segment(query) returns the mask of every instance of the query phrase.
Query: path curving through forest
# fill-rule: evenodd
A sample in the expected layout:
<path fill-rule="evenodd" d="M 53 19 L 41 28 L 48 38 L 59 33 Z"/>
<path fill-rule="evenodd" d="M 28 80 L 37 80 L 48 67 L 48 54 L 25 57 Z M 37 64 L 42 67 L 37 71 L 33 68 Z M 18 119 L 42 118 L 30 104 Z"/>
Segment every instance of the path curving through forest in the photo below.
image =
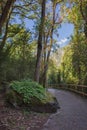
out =
<path fill-rule="evenodd" d="M 44 126 L 42 130 L 87 130 L 87 98 L 82 97 L 78 95 L 68 91 L 60 90 L 49 89 L 49 91 L 53 93 L 56 97 L 60 105 L 61 109 L 59 109 L 57 113 L 52 115 Z"/>

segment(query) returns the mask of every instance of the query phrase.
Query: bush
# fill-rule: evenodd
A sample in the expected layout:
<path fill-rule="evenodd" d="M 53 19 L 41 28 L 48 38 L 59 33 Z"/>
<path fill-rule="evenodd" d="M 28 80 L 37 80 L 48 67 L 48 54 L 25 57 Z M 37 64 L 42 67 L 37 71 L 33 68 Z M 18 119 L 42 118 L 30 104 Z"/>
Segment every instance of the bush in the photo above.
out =
<path fill-rule="evenodd" d="M 57 111 L 58 107 L 59 106 L 57 101 L 55 97 L 50 94 L 52 93 L 47 92 L 42 86 L 37 83 L 30 80 L 22 80 L 20 81 L 16 81 L 12 82 L 8 91 L 6 94 L 6 98 L 7 102 L 11 104 L 13 106 L 17 108 L 21 107 L 22 109 L 22 107 L 27 108 L 30 110 L 37 112 L 43 112 L 52 113 Z"/>
<path fill-rule="evenodd" d="M 47 94 L 46 93 L 45 88 L 44 88 L 40 85 L 37 83 L 30 80 L 24 80 L 20 81 L 15 81 L 11 83 L 11 89 L 12 89 L 17 93 L 20 95 L 21 95 L 22 99 L 24 102 L 25 103 L 30 103 L 33 99 L 38 100 L 42 102 L 46 102 L 47 98 Z"/>

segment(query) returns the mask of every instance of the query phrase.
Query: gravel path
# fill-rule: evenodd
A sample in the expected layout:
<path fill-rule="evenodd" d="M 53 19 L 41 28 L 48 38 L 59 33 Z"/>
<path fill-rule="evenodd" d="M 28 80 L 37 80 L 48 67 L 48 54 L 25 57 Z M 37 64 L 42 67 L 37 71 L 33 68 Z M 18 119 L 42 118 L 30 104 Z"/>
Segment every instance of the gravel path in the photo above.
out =
<path fill-rule="evenodd" d="M 87 98 L 83 98 L 78 95 L 75 94 L 67 91 L 61 90 L 55 90 L 55 91 L 51 89 L 49 91 L 53 93 L 55 95 L 56 95 L 57 98 L 61 108 L 57 113 L 52 115 L 44 126 L 45 127 L 41 130 L 87 130 Z"/>

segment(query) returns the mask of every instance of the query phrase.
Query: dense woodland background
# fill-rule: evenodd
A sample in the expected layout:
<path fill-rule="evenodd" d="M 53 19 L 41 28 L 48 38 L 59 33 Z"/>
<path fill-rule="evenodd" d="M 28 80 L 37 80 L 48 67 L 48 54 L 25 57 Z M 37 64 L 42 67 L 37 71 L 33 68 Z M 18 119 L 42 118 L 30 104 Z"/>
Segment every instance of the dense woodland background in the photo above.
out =
<path fill-rule="evenodd" d="M 36 81 L 40 83 L 45 87 L 47 82 L 50 83 L 66 83 L 83 84 L 87 85 L 87 0 L 0 0 L 0 83 L 3 81 L 12 82 L 10 81 L 16 80 L 27 79 L 31 79 Z M 74 33 L 72 37 L 71 35 L 71 39 L 69 44 L 63 48 L 58 49 L 60 48 L 57 44 L 58 41 L 55 38 L 56 35 L 58 38 L 58 28 L 61 28 L 61 24 L 64 22 L 68 22 L 73 24 L 74 26 Z M 33 25 L 32 30 L 27 29 L 25 20 L 30 20 L 34 23 L 34 27 Z"/>

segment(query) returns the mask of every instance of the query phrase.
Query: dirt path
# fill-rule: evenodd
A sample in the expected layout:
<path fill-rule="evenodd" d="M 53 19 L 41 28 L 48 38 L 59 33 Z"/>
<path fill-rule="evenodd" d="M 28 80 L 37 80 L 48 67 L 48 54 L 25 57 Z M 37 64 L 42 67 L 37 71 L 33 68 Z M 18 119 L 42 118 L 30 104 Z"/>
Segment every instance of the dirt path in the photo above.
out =
<path fill-rule="evenodd" d="M 41 130 L 87 130 L 87 99 L 81 97 L 73 93 L 61 90 L 55 90 L 55 91 L 51 89 L 50 90 L 51 92 L 55 94 L 59 102 L 61 109 L 59 110 L 58 111 L 56 114 L 52 115 L 46 124 L 45 124 L 43 129 Z"/>

